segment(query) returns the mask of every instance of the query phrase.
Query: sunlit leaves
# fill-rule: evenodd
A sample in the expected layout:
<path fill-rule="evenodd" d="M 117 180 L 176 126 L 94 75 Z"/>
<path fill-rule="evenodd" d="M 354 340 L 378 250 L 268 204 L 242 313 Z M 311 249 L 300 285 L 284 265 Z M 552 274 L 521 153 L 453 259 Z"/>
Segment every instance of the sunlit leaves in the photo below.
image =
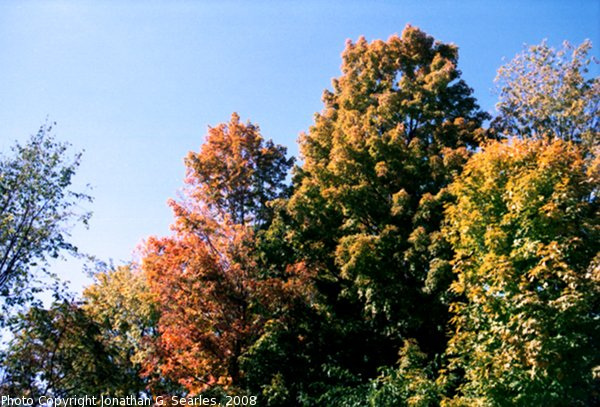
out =
<path fill-rule="evenodd" d="M 333 80 L 333 92 L 325 91 L 323 112 L 317 115 L 309 133 L 301 136 L 300 143 L 304 164 L 299 172 L 297 188 L 287 207 L 298 222 L 298 229 L 292 232 L 305 249 L 304 254 L 314 268 L 323 269 L 319 277 L 326 278 L 331 275 L 340 280 L 340 295 L 362 302 L 367 318 L 384 318 L 388 323 L 388 333 L 398 337 L 414 335 L 423 323 L 416 308 L 433 299 L 426 299 L 423 290 L 430 268 L 429 264 L 438 256 L 447 256 L 439 237 L 434 235 L 442 218 L 442 207 L 449 197 L 442 191 L 468 158 L 470 149 L 476 146 L 483 135 L 480 125 L 486 115 L 479 111 L 471 92 L 457 71 L 458 53 L 456 46 L 437 42 L 419 29 L 407 25 L 401 37 L 393 36 L 386 41 L 376 40 L 369 44 L 364 38 L 348 43 L 342 55 L 342 76 Z M 437 267 L 430 280 L 448 281 L 440 275 L 445 268 Z M 431 281 L 430 289 L 444 292 L 444 287 Z"/>
<path fill-rule="evenodd" d="M 451 368 L 464 370 L 466 382 L 459 387 L 459 397 L 452 402 L 484 400 L 493 405 L 521 405 L 556 404 L 585 405 L 593 399 L 592 367 L 599 363 L 597 345 L 594 341 L 598 336 L 598 282 L 591 278 L 592 262 L 600 249 L 600 229 L 597 198 L 593 192 L 598 184 L 587 176 L 588 168 L 579 148 L 566 142 L 538 140 L 487 145 L 484 152 L 474 156 L 450 190 L 458 197 L 456 204 L 447 206 L 448 225 L 446 231 L 456 253 L 453 263 L 457 278 L 451 289 L 463 299 L 452 304 L 454 333 L 450 342 Z"/>
<path fill-rule="evenodd" d="M 101 333 L 100 338 L 107 348 L 114 349 L 113 361 L 123 373 L 124 380 L 120 383 L 123 393 L 132 393 L 144 390 L 147 383 L 141 379 L 142 366 L 150 352 L 150 339 L 156 336 L 156 327 L 158 316 L 158 311 L 144 274 L 132 264 L 96 274 L 94 283 L 85 289 L 83 293 L 83 303 L 81 307 L 88 317 L 100 327 Z"/>
<path fill-rule="evenodd" d="M 193 197 L 219 213 L 228 215 L 233 223 L 262 225 L 269 220 L 270 212 L 265 203 L 278 197 L 285 190 L 284 179 L 294 159 L 286 159 L 286 148 L 271 141 L 264 141 L 257 126 L 251 123 L 241 123 L 238 115 L 234 112 L 229 123 L 224 123 L 210 129 L 199 153 L 190 152 L 186 158 L 187 180 Z"/>
<path fill-rule="evenodd" d="M 257 266 L 255 232 L 270 222 L 272 216 L 268 201 L 285 196 L 286 188 L 283 182 L 292 160 L 285 157 L 285 148 L 263 140 L 256 125 L 240 123 L 239 116 L 233 114 L 230 122 L 211 129 L 199 153 L 189 153 L 186 159 L 188 183 L 183 201 L 169 201 L 175 215 L 172 237 L 149 238 L 143 250 L 142 268 L 160 313 L 151 354 L 146 361 L 146 374 L 156 373 L 179 383 L 193 395 L 215 386 L 231 389 L 239 388 L 243 375 L 240 365 L 240 358 L 262 331 L 268 315 L 283 307 L 279 306 L 291 291 L 293 276 L 289 281 L 269 277 Z"/>
<path fill-rule="evenodd" d="M 510 62 L 499 69 L 497 79 L 500 99 L 497 107 L 499 114 L 495 120 L 494 127 L 502 132 L 523 137 L 543 138 L 554 137 L 582 143 L 588 148 L 597 144 L 600 130 L 600 79 L 589 76 L 590 64 L 598 63 L 589 56 L 592 45 L 589 40 L 576 47 L 565 42 L 562 48 L 557 50 L 549 46 L 546 42 L 529 48 L 517 56 Z"/>

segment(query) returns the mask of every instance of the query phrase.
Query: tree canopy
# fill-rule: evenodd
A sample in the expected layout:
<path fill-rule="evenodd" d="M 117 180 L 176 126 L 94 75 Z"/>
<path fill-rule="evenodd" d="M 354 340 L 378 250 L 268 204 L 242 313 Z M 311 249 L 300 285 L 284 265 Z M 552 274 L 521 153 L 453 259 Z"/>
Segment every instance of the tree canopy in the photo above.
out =
<path fill-rule="evenodd" d="M 81 153 L 69 158 L 69 144 L 57 142 L 52 132 L 52 126 L 43 125 L 24 145 L 16 143 L 10 155 L 0 155 L 0 297 L 4 307 L 20 303 L 31 298 L 32 283 L 38 276 L 33 271 L 37 269 L 45 269 L 48 259 L 58 257 L 62 252 L 77 253 L 77 249 L 69 240 L 69 231 L 77 223 L 87 224 L 91 213 L 81 209 L 80 203 L 91 202 L 91 197 L 84 193 L 73 191 L 71 185 L 80 161 Z"/>
<path fill-rule="evenodd" d="M 480 109 L 458 67 L 458 49 L 411 26 L 386 40 L 346 42 L 340 75 L 323 94 L 324 107 L 300 139 L 301 163 L 288 174 L 293 162 L 283 147 L 263 138 L 258 126 L 234 113 L 229 121 L 210 128 L 199 150 L 186 155 L 185 189 L 178 199 L 168 200 L 174 216 L 170 235 L 147 237 L 138 252 L 139 261 L 97 273 L 79 301 L 58 294 L 47 308 L 38 303 L 11 320 L 13 335 L 1 353 L 0 392 L 13 394 L 67 396 L 79 394 L 205 396 L 223 403 L 272 406 L 588 406 L 600 404 L 600 212 L 600 163 L 598 139 L 598 78 L 590 77 L 591 43 L 555 50 L 545 43 L 528 49 L 498 71 L 499 101 L 494 119 Z M 55 142 L 45 126 L 27 145 L 14 147 L 14 158 L 0 159 L 0 293 L 8 303 L 26 299 L 21 289 L 31 283 L 30 269 L 63 251 L 76 251 L 67 239 L 69 222 L 88 218 L 74 214 L 76 203 L 89 197 L 69 190 L 80 156 L 66 160 L 66 145 Z"/>
<path fill-rule="evenodd" d="M 518 55 L 511 61 L 499 69 L 496 79 L 499 92 L 498 115 L 494 121 L 495 129 L 513 136 L 540 138 L 557 138 L 585 144 L 589 148 L 597 144 L 600 130 L 600 119 L 598 115 L 600 104 L 600 77 L 590 77 L 589 70 L 590 65 L 597 62 L 590 55 L 592 44 L 589 40 L 576 47 L 565 41 L 561 49 L 555 49 L 549 46 L 546 41 L 530 47 Z"/>
<path fill-rule="evenodd" d="M 162 238 L 150 238 L 145 245 L 142 266 L 155 300 L 161 310 L 153 355 L 146 363 L 149 369 L 157 365 L 160 373 L 179 383 L 194 395 L 217 384 L 226 388 L 239 385 L 242 378 L 239 359 L 263 328 L 265 320 L 262 310 L 270 308 L 284 292 L 282 284 L 262 275 L 253 252 L 255 230 L 270 220 L 267 202 L 285 195 L 286 189 L 283 181 L 292 160 L 285 158 L 285 148 L 275 145 L 270 141 L 264 143 L 256 125 L 249 123 L 241 125 L 238 114 L 233 113 L 230 123 L 211 128 L 200 153 L 190 153 L 186 159 L 188 188 L 186 199 L 181 202 L 171 201 L 176 220 L 173 226 L 174 236 Z"/>
<path fill-rule="evenodd" d="M 450 289 L 459 296 L 452 305 L 454 334 L 449 344 L 450 368 L 464 371 L 464 382 L 458 387 L 457 401 L 487 405 L 592 405 L 596 399 L 592 369 L 600 363 L 597 339 L 600 333 L 597 321 L 600 287 L 598 264 L 600 248 L 600 223 L 597 192 L 600 179 L 586 165 L 580 149 L 564 141 L 526 140 L 490 145 L 470 160 L 463 173 L 450 187 L 458 200 L 446 210 L 448 222 L 445 230 L 456 253 L 453 262 L 457 278 Z"/>

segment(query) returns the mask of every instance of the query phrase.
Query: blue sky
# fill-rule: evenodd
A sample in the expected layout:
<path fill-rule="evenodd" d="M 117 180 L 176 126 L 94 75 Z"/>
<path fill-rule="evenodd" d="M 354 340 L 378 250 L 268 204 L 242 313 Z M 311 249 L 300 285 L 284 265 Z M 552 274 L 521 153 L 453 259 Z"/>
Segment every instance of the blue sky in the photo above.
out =
<path fill-rule="evenodd" d="M 147 236 L 167 234 L 172 217 L 166 203 L 183 184 L 183 158 L 189 150 L 198 150 L 208 126 L 227 121 L 233 111 L 261 126 L 263 135 L 289 147 L 290 154 L 297 155 L 296 137 L 311 124 L 314 113 L 321 110 L 321 94 L 339 74 L 340 54 L 346 41 L 364 35 L 369 41 L 399 33 L 408 22 L 419 27 L 439 40 L 459 45 L 461 71 L 484 109 L 493 112 L 495 97 L 491 92 L 497 67 L 523 49 L 523 44 L 536 44 L 546 38 L 552 46 L 567 40 L 577 45 L 587 38 L 600 45 L 600 1 L 305 1 L 240 2 L 232 1 L 113 1 L 0 1 L 0 151 L 7 151 L 14 140 L 24 140 L 48 119 L 58 123 L 55 134 L 85 152 L 77 180 L 78 187 L 90 183 L 95 202 L 89 207 L 94 213 L 89 229 L 75 228 L 72 241 L 84 251 L 118 263 L 129 260 L 136 245 Z M 53 266 L 62 277 L 72 281 L 75 291 L 87 282 L 75 260 Z"/>

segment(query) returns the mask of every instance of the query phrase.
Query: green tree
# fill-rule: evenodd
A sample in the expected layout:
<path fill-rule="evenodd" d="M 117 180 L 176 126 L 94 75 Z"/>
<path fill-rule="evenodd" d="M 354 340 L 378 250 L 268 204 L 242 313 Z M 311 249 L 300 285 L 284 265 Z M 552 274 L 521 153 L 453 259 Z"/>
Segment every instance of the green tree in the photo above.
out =
<path fill-rule="evenodd" d="M 144 274 L 132 264 L 95 274 L 95 282 L 84 290 L 81 308 L 85 313 L 100 329 L 100 334 L 99 338 L 106 349 L 110 349 L 112 353 L 112 362 L 119 371 L 122 378 L 119 384 L 119 391 L 125 395 L 140 393 L 148 386 L 148 379 L 142 379 L 142 373 L 147 377 L 157 376 L 155 372 L 143 372 L 143 363 L 151 351 L 151 343 L 157 334 L 157 325 L 159 314 L 157 307 L 154 301 Z"/>
<path fill-rule="evenodd" d="M 100 327 L 92 321 L 78 304 L 67 300 L 59 300 L 51 305 L 48 310 L 34 305 L 25 314 L 21 314 L 13 326 L 15 333 L 14 337 L 10 340 L 8 348 L 1 354 L 2 369 L 0 376 L 0 393 L 36 398 L 42 396 L 63 397 L 81 395 L 117 394 L 121 382 L 123 378 L 113 362 L 113 354 L 102 344 Z"/>
<path fill-rule="evenodd" d="M 77 249 L 68 240 L 70 227 L 79 222 L 86 224 L 91 213 L 79 210 L 80 203 L 92 201 L 88 195 L 70 190 L 72 179 L 79 165 L 81 155 L 77 154 L 72 158 L 68 156 L 68 144 L 57 142 L 52 134 L 51 126 L 42 126 L 37 134 L 33 135 L 25 145 L 16 144 L 12 150 L 12 155 L 0 157 L 0 296 L 4 301 L 3 306 L 8 306 L 25 301 L 30 293 L 30 284 L 35 276 L 31 271 L 31 267 L 47 265 L 47 258 L 57 258 L 61 252 L 77 253 Z"/>
<path fill-rule="evenodd" d="M 363 38 L 348 43 L 342 55 L 342 76 L 333 80 L 333 91 L 324 92 L 324 110 L 315 116 L 315 124 L 299 140 L 304 163 L 296 172 L 294 183 L 295 190 L 287 205 L 291 226 L 283 227 L 276 221 L 278 239 L 289 241 L 293 255 L 288 259 L 304 265 L 314 277 L 317 290 L 312 306 L 304 315 L 314 315 L 286 325 L 290 332 L 270 337 L 299 338 L 291 348 L 303 353 L 304 365 L 296 377 L 286 366 L 263 376 L 271 385 L 287 383 L 292 403 L 314 396 L 313 402 L 331 386 L 342 385 L 354 386 L 376 376 L 378 367 L 393 365 L 405 339 L 414 338 L 429 360 L 444 350 L 447 313 L 444 294 L 452 276 L 449 260 L 452 253 L 439 231 L 444 205 L 448 198 L 445 188 L 486 134 L 479 126 L 487 116 L 478 109 L 470 89 L 460 77 L 457 46 L 438 42 L 418 29 L 408 25 L 400 37 L 369 43 Z M 270 245 L 283 253 L 290 248 Z"/>
<path fill-rule="evenodd" d="M 582 143 L 588 148 L 598 143 L 598 136 L 600 129 L 600 78 L 589 76 L 589 67 L 593 60 L 589 55 L 592 45 L 589 40 L 575 48 L 566 41 L 561 49 L 557 50 L 548 46 L 546 42 L 531 47 L 515 57 L 512 61 L 500 68 L 496 80 L 499 92 L 498 114 L 493 123 L 495 130 L 511 136 L 541 138 L 554 137 Z"/>
<path fill-rule="evenodd" d="M 451 288 L 458 297 L 451 307 L 454 333 L 449 343 L 450 364 L 442 379 L 449 385 L 457 385 L 457 396 L 445 401 L 445 405 L 566 406 L 589 406 L 598 402 L 598 381 L 594 382 L 592 369 L 600 363 L 598 341 L 600 330 L 597 319 L 599 312 L 600 277 L 598 265 L 600 245 L 599 186 L 598 168 L 584 159 L 581 149 L 570 142 L 555 140 L 526 140 L 492 144 L 473 157 L 450 189 L 457 199 L 457 204 L 446 206 L 447 224 L 445 230 L 456 253 L 452 263 L 457 277 Z"/>

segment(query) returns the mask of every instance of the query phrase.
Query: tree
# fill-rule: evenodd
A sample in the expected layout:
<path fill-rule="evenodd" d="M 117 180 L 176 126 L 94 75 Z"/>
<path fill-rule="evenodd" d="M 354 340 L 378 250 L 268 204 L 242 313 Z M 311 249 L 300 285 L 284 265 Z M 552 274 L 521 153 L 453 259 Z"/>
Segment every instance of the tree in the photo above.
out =
<path fill-rule="evenodd" d="M 52 126 L 42 126 L 37 134 L 33 135 L 26 145 L 16 144 L 12 150 L 12 156 L 0 157 L 0 296 L 5 301 L 4 306 L 25 301 L 28 286 L 34 277 L 30 269 L 38 265 L 45 266 L 48 258 L 57 258 L 61 252 L 77 253 L 77 249 L 68 240 L 70 227 L 79 222 L 86 224 L 90 216 L 89 212 L 80 212 L 78 208 L 79 203 L 92 201 L 88 195 L 70 190 L 72 179 L 79 165 L 81 154 L 76 154 L 72 159 L 67 156 L 68 144 L 57 142 L 51 132 Z"/>
<path fill-rule="evenodd" d="M 86 316 L 98 326 L 100 331 L 98 339 L 102 341 L 104 347 L 111 350 L 113 364 L 120 374 L 119 392 L 124 395 L 141 394 L 148 385 L 148 381 L 142 379 L 143 365 L 151 351 L 151 342 L 157 335 L 158 310 L 153 300 L 146 277 L 135 265 L 131 264 L 95 274 L 95 282 L 84 290 L 81 308 L 85 312 Z"/>
<path fill-rule="evenodd" d="M 293 162 L 293 158 L 286 158 L 286 148 L 271 141 L 264 141 L 260 134 L 259 127 L 249 122 L 245 124 L 241 123 L 237 113 L 233 113 L 229 123 L 223 123 L 214 128 L 210 128 L 205 142 L 198 153 L 190 152 L 185 160 L 187 171 L 188 183 L 196 185 L 191 197 L 207 204 L 209 208 L 223 214 L 227 214 L 233 223 L 244 225 L 250 223 L 258 227 L 266 223 L 270 217 L 267 203 L 281 196 L 285 189 L 284 181 L 288 170 Z"/>
<path fill-rule="evenodd" d="M 245 274 L 251 265 L 246 264 L 243 269 L 240 264 L 232 262 L 230 250 L 236 239 L 236 234 L 218 236 L 212 231 L 208 241 L 191 232 L 180 231 L 177 237 L 160 239 L 152 238 L 148 240 L 144 257 L 143 266 L 151 288 L 161 309 L 158 327 L 159 336 L 155 342 L 154 351 L 147 368 L 159 370 L 161 374 L 178 382 L 194 395 L 214 385 L 229 386 L 238 384 L 240 376 L 237 360 L 253 332 L 253 326 L 259 322 L 249 316 L 251 282 Z"/>
<path fill-rule="evenodd" d="M 154 343 L 154 351 L 147 363 L 147 370 L 157 370 L 163 375 L 184 386 L 190 394 L 196 394 L 216 386 L 233 389 L 239 388 L 243 375 L 239 359 L 263 329 L 266 312 L 275 308 L 291 290 L 294 284 L 263 274 L 257 266 L 253 251 L 255 231 L 268 224 L 270 217 L 266 201 L 286 195 L 286 187 L 282 184 L 292 160 L 285 159 L 285 148 L 262 140 L 256 125 L 240 123 L 238 114 L 233 114 L 230 122 L 211 129 L 199 153 L 190 153 L 186 159 L 188 188 L 183 202 L 170 201 L 176 220 L 173 226 L 173 237 L 150 238 L 145 245 L 142 266 L 155 300 L 161 311 L 158 323 L 158 337 Z"/>
<path fill-rule="evenodd" d="M 37 399 L 42 396 L 55 397 L 79 396 L 83 394 L 96 395 L 106 394 L 117 395 L 122 378 L 119 371 L 112 362 L 113 354 L 102 344 L 99 326 L 92 321 L 76 303 L 65 300 L 59 300 L 46 309 L 36 306 L 31 307 L 26 314 L 21 314 L 16 323 L 16 333 L 9 343 L 9 347 L 1 356 L 3 366 L 0 381 L 0 391 L 4 394 L 17 395 Z"/>
<path fill-rule="evenodd" d="M 55 302 L 47 309 L 35 304 L 26 312 L 11 320 L 11 328 L 16 332 L 9 342 L 6 352 L 0 355 L 3 366 L 0 389 L 9 394 L 19 394 L 35 398 L 42 396 L 62 397 L 80 395 L 142 396 L 147 390 L 149 382 L 142 377 L 143 363 L 150 353 L 151 338 L 156 336 L 157 311 L 152 301 L 144 275 L 130 266 L 123 266 L 109 271 L 95 274 L 95 283 L 85 289 L 82 303 L 67 299 L 62 293 L 55 293 Z M 158 390 L 179 390 L 166 380 L 156 380 Z"/>
<path fill-rule="evenodd" d="M 556 137 L 566 140 L 583 143 L 588 148 L 598 144 L 598 136 L 600 129 L 600 79 L 596 77 L 589 78 L 588 66 L 593 62 L 589 55 L 592 45 L 589 40 L 575 48 L 565 41 L 562 49 L 556 50 L 548 46 L 546 42 L 531 47 L 515 57 L 512 61 L 499 69 L 496 80 L 499 90 L 498 114 L 493 123 L 495 130 L 513 136 L 538 138 Z"/>
<path fill-rule="evenodd" d="M 453 332 L 448 351 L 451 362 L 443 380 L 458 386 L 456 397 L 445 400 L 445 405 L 463 405 L 467 404 L 509 406 L 554 405 L 576 406 L 593 405 L 598 402 L 598 381 L 594 382 L 592 369 L 600 363 L 597 339 L 600 333 L 597 318 L 599 311 L 600 278 L 598 265 L 600 246 L 600 224 L 598 194 L 598 167 L 585 160 L 581 149 L 571 143 L 555 140 L 519 140 L 488 145 L 482 153 L 474 155 L 450 189 L 457 199 L 457 204 L 446 206 L 447 224 L 445 230 L 456 253 L 452 263 L 457 277 L 451 289 L 458 296 L 451 306 Z"/>
<path fill-rule="evenodd" d="M 342 57 L 342 76 L 333 81 L 333 91 L 324 92 L 324 111 L 315 115 L 315 123 L 299 141 L 304 163 L 295 176 L 295 190 L 289 201 L 288 210 L 294 223 L 289 234 L 299 256 L 316 275 L 321 315 L 329 322 L 322 324 L 341 329 L 333 337 L 344 343 L 343 347 L 320 357 L 364 379 L 376 376 L 378 366 L 393 365 L 404 340 L 413 337 L 429 358 L 443 351 L 445 343 L 445 323 L 447 316 L 444 293 L 451 278 L 449 260 L 452 254 L 439 231 L 444 204 L 449 198 L 445 188 L 485 135 L 480 126 L 486 115 L 479 110 L 468 86 L 459 78 L 457 46 L 437 42 L 419 29 L 407 26 L 401 35 L 369 43 L 362 37 L 356 43 L 348 42 Z"/>

